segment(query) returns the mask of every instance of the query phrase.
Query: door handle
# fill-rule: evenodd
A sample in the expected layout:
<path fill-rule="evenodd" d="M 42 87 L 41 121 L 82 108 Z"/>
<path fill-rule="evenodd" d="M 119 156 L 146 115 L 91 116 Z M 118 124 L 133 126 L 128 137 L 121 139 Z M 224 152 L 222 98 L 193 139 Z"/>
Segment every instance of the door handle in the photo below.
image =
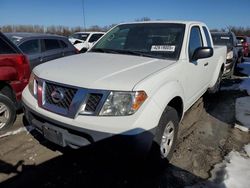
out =
<path fill-rule="evenodd" d="M 209 63 L 207 61 L 204 65 L 204 66 L 208 66 Z"/>

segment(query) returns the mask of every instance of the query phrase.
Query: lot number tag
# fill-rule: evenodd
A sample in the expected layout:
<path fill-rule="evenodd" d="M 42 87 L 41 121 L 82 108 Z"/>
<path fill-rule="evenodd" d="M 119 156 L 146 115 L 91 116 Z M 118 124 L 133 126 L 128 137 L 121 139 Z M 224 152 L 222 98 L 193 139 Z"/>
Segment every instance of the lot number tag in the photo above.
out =
<path fill-rule="evenodd" d="M 163 45 L 154 45 L 151 47 L 151 51 L 161 51 L 170 52 L 174 52 L 175 50 L 175 46 Z"/>

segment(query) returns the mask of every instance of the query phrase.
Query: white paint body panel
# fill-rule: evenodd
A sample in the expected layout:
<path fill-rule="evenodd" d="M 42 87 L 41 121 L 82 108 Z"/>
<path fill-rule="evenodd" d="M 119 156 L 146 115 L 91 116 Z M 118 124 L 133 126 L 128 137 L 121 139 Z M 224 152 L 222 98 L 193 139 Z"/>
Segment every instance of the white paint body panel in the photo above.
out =
<path fill-rule="evenodd" d="M 214 54 L 211 58 L 201 59 L 194 63 L 190 62 L 188 58 L 188 45 L 191 26 L 198 26 L 202 29 L 203 23 L 197 22 L 180 22 L 159 22 L 162 23 L 181 23 L 186 24 L 186 29 L 182 48 L 178 61 L 135 56 L 88 52 L 84 54 L 71 56 L 55 60 L 39 66 L 34 69 L 35 75 L 43 79 L 74 86 L 92 89 L 128 91 L 138 91 L 142 90 L 147 93 L 148 98 L 137 112 L 131 116 L 117 117 L 84 116 L 80 115 L 73 119 L 61 116 L 38 107 L 36 100 L 32 96 L 27 88 L 23 91 L 23 100 L 26 105 L 44 116 L 48 117 L 67 124 L 93 130 L 117 134 L 139 134 L 132 130 L 151 130 L 157 126 L 164 109 L 174 97 L 181 97 L 184 106 L 183 113 L 187 110 L 206 92 L 208 88 L 214 86 L 218 77 L 221 68 L 226 59 L 226 47 L 214 48 Z M 205 35 L 202 31 L 203 43 L 206 47 L 207 43 Z M 208 62 L 208 66 L 203 65 Z"/>

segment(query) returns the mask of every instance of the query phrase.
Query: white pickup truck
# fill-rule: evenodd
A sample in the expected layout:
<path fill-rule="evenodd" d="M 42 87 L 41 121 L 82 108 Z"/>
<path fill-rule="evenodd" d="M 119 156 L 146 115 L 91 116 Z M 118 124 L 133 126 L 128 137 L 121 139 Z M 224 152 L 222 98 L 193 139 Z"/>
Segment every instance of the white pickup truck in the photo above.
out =
<path fill-rule="evenodd" d="M 174 149 L 177 137 L 178 126 L 184 114 L 207 90 L 214 93 L 218 91 L 226 57 L 226 47 L 219 47 L 213 48 L 213 43 L 207 26 L 201 22 L 167 21 L 158 21 L 156 22 L 141 22 L 121 24 L 113 28 L 96 43 L 87 53 L 61 58 L 39 66 L 34 69 L 28 86 L 24 90 L 22 97 L 25 109 L 25 115 L 28 121 L 49 140 L 61 146 L 69 146 L 76 148 L 116 138 L 122 143 L 123 137 L 134 148 L 148 151 L 158 149 L 159 156 L 165 159 L 170 159 Z M 119 146 L 118 140 L 115 144 Z"/>

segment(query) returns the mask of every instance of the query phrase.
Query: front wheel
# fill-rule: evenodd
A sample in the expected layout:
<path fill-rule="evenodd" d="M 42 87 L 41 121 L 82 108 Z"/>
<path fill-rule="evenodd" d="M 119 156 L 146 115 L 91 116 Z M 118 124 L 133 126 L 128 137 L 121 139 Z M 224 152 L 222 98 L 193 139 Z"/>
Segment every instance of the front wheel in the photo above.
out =
<path fill-rule="evenodd" d="M 14 104 L 7 96 L 0 94 L 0 131 L 4 130 L 13 125 L 14 121 L 15 121 L 16 113 L 15 105 Z"/>
<path fill-rule="evenodd" d="M 156 134 L 152 145 L 151 152 L 151 157 L 152 155 L 154 159 L 166 160 L 170 160 L 173 154 L 175 147 L 177 139 L 178 127 L 179 120 L 177 112 L 174 108 L 168 106 L 163 113 L 160 120 L 156 130 Z"/>

